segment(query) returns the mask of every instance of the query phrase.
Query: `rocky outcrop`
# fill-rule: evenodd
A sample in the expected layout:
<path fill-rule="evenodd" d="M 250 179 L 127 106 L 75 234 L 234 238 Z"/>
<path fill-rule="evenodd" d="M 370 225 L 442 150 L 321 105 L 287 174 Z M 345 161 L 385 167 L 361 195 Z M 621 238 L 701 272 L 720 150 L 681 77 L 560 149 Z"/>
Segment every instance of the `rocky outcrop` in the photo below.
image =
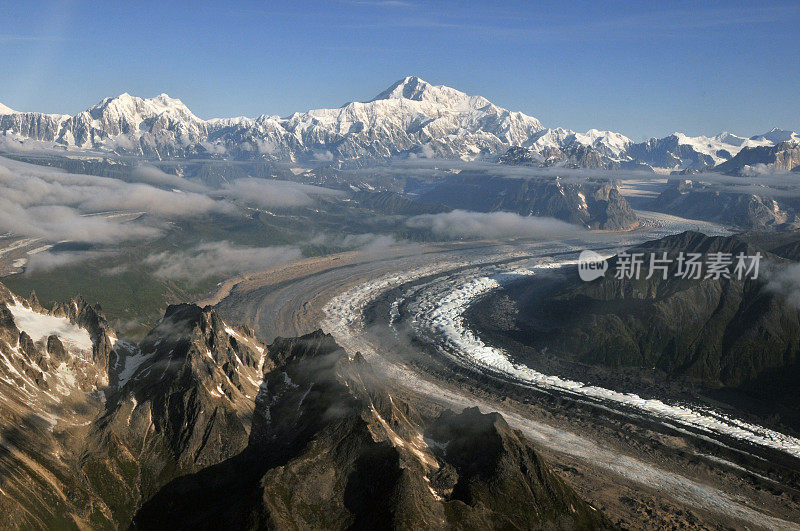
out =
<path fill-rule="evenodd" d="M 783 141 L 771 146 L 764 146 L 745 148 L 730 160 L 716 167 L 716 171 L 730 174 L 748 176 L 756 176 L 770 173 L 795 171 L 800 165 L 800 143 L 793 141 Z"/>
<path fill-rule="evenodd" d="M 672 179 L 665 190 L 649 204 L 648 209 L 691 219 L 710 221 L 747 230 L 793 230 L 800 227 L 800 202 L 797 198 L 781 194 L 780 191 L 764 188 L 763 195 L 754 194 L 752 188 L 738 191 L 734 188 L 726 188 L 689 179 Z"/>
<path fill-rule="evenodd" d="M 94 512 L 102 503 L 99 496 L 75 475 L 76 460 L 89 425 L 102 414 L 108 386 L 108 363 L 115 339 L 96 307 L 92 307 L 79 298 L 46 311 L 33 294 L 27 299 L 16 297 L 0 284 L 0 395 L 3 399 L 0 403 L 0 490 L 0 513 L 5 524 L 14 527 L 45 527 L 49 525 L 89 527 L 107 522 L 102 512 Z"/>
<path fill-rule="evenodd" d="M 0 432 L 3 442 L 0 463 L 0 513 L 9 525 L 27 527 L 71 526 L 86 527 L 108 527 L 129 521 L 142 499 L 179 474 L 192 472 L 230 457 L 246 447 L 252 419 L 253 403 L 265 364 L 265 350 L 247 329 L 227 326 L 214 312 L 189 305 L 170 307 L 162 321 L 140 345 L 130 345 L 116 339 L 98 308 L 79 298 L 44 310 L 33 295 L 26 301 L 0 287 L 0 389 Z"/>
<path fill-rule="evenodd" d="M 138 346 L 130 347 L 121 355 L 120 366 L 114 373 L 120 389 L 110 397 L 106 412 L 94 425 L 89 435 L 81 468 L 118 521 L 128 521 L 137 506 L 174 477 L 213 465 L 241 452 L 247 445 L 252 419 L 254 401 L 266 362 L 265 350 L 255 339 L 249 330 L 229 327 L 212 309 L 183 304 L 169 307 L 164 317 Z M 107 479 L 108 474 L 123 479 L 110 488 Z"/>
<path fill-rule="evenodd" d="M 621 167 L 621 163 L 609 159 L 605 157 L 593 147 L 580 144 L 575 144 L 562 147 L 549 146 L 538 149 L 515 146 L 506 151 L 497 161 L 503 164 L 517 166 L 580 168 L 603 169 L 617 169 Z"/>
<path fill-rule="evenodd" d="M 269 349 L 277 367 L 265 377 L 257 402 L 249 448 L 240 455 L 211 469 L 174 481 L 143 506 L 134 519 L 134 528 L 148 528 L 154 525 L 224 525 L 228 528 L 439 528 L 460 527 L 559 528 L 610 527 L 609 522 L 552 474 L 524 438 L 512 430 L 498 414 L 483 415 L 476 409 L 457 414 L 447 413 L 426 421 L 406 402 L 387 393 L 377 377 L 359 355 L 350 360 L 328 335 L 317 332 L 297 339 L 278 339 Z"/>
<path fill-rule="evenodd" d="M 476 171 L 463 171 L 458 175 L 449 177 L 437 183 L 428 191 L 420 195 L 419 200 L 428 203 L 442 203 L 452 208 L 484 212 L 509 211 L 524 216 L 548 216 L 592 229 L 615 230 L 624 230 L 634 227 L 638 221 L 635 213 L 615 185 L 606 181 L 574 183 L 567 180 L 549 179 L 499 177 Z"/>
<path fill-rule="evenodd" d="M 549 471 L 527 441 L 496 415 L 482 415 L 478 410 L 431 419 L 420 414 L 407 401 L 393 395 L 359 354 L 352 358 L 321 330 L 299 338 L 277 339 L 268 349 L 260 345 L 250 329 L 227 325 L 212 308 L 186 304 L 170 306 L 158 324 L 138 346 L 115 340 L 98 309 L 79 298 L 46 311 L 34 302 L 21 300 L 0 286 L 0 390 L 4 396 L 0 406 L 0 514 L 7 526 L 103 528 L 220 525 L 226 528 L 471 527 L 608 527 L 610 523 Z M 76 370 L 85 365 L 105 370 L 89 389 Z M 113 345 L 113 352 L 104 356 L 107 344 Z"/>

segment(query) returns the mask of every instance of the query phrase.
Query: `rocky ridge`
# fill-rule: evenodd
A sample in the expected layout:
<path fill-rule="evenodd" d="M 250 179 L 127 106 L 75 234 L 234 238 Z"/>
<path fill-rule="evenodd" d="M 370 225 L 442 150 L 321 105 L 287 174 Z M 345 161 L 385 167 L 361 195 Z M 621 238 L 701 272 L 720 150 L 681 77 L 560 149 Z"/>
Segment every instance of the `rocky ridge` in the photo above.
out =
<path fill-rule="evenodd" d="M 276 527 L 519 527 L 610 527 L 610 523 L 551 472 L 528 442 L 498 415 L 471 410 L 433 415 L 417 411 L 406 399 L 389 393 L 377 373 L 358 355 L 351 359 L 329 336 L 319 331 L 300 338 L 280 339 L 264 348 L 249 329 L 227 325 L 212 308 L 185 304 L 169 307 L 160 323 L 136 346 L 115 338 L 98 309 L 78 299 L 46 311 L 33 297 L 23 300 L 0 286 L 0 346 L 2 361 L 0 512 L 8 525 L 19 527 L 149 527 L 170 522 L 184 526 L 224 522 L 227 528 Z M 84 369 L 81 377 L 65 378 L 65 367 Z"/>

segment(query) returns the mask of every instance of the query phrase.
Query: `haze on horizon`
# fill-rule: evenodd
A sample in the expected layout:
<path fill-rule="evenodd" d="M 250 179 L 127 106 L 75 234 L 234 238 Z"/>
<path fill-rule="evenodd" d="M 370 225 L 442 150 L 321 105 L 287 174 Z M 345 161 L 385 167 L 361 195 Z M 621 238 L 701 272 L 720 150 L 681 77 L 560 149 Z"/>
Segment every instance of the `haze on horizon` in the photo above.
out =
<path fill-rule="evenodd" d="M 748 137 L 775 127 L 800 130 L 800 66 L 791 58 L 800 43 L 800 4 L 784 2 L 705 4 L 670 4 L 653 9 L 634 3 L 580 3 L 567 7 L 554 3 L 509 2 L 498 8 L 476 3 L 396 1 L 244 2 L 232 7 L 219 3 L 191 4 L 187 2 L 105 5 L 101 13 L 95 6 L 73 2 L 48 2 L 6 7 L 0 30 L 0 68 L 12 74 L 0 78 L 0 103 L 19 110 L 76 114 L 105 98 L 126 92 L 146 98 L 164 92 L 180 99 L 201 118 L 289 113 L 368 100 L 407 74 L 485 97 L 498 105 L 539 118 L 546 127 L 564 127 L 580 131 L 594 128 L 618 131 L 636 140 L 677 132 L 712 135 L 725 130 Z"/>

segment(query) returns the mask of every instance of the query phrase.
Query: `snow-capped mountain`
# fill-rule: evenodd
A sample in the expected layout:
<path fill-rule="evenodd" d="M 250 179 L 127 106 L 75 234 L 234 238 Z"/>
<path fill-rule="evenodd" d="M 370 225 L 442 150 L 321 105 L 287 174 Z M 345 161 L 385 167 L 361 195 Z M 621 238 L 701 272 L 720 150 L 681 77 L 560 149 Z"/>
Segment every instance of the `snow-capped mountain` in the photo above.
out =
<path fill-rule="evenodd" d="M 754 176 L 779 172 L 800 171 L 800 145 L 795 141 L 784 141 L 771 145 L 765 145 L 744 148 L 733 158 L 718 166 L 716 170 L 731 174 Z"/>
<path fill-rule="evenodd" d="M 11 138 L 32 140 L 70 147 L 162 157 L 185 155 L 187 148 L 200 142 L 209 135 L 204 121 L 194 116 L 181 101 L 162 94 L 154 98 L 142 99 L 125 93 L 115 98 L 108 98 L 76 116 L 27 112 L 0 113 L 0 131 Z"/>
<path fill-rule="evenodd" d="M 528 143 L 544 126 L 535 118 L 498 107 L 482 97 L 469 95 L 449 87 L 432 85 L 416 77 L 407 77 L 393 85 L 369 102 L 351 102 L 340 108 L 311 110 L 284 118 L 264 115 L 254 119 L 244 118 L 202 120 L 193 115 L 183 103 L 164 94 L 150 99 L 143 99 L 124 94 L 116 98 L 110 98 L 76 116 L 21 113 L 0 115 L 0 131 L 10 138 L 28 139 L 81 148 L 158 157 L 177 157 L 205 155 L 286 160 L 304 159 L 321 161 L 338 159 L 381 158 L 402 154 L 431 157 L 473 158 L 501 153 L 510 146 Z"/>
<path fill-rule="evenodd" d="M 126 94 L 106 99 L 76 116 L 14 111 L 0 104 L 0 145 L 9 149 L 19 146 L 102 152 L 158 158 L 214 157 L 241 160 L 258 159 L 313 162 L 384 159 L 397 156 L 460 159 L 495 159 L 503 154 L 506 162 L 519 164 L 600 168 L 645 167 L 668 170 L 703 169 L 728 161 L 745 147 L 773 146 L 780 141 L 800 141 L 798 133 L 776 129 L 747 139 L 726 132 L 712 137 L 691 137 L 681 133 L 637 143 L 619 133 L 592 129 L 584 133 L 561 128 L 544 128 L 539 119 L 499 107 L 481 96 L 472 96 L 450 87 L 433 85 L 412 75 L 397 82 L 367 102 L 351 102 L 339 108 L 310 110 L 285 117 L 271 116 L 199 119 L 179 100 L 163 94 L 146 100 Z"/>
<path fill-rule="evenodd" d="M 762 137 L 745 138 L 726 132 L 710 137 L 702 136 L 692 137 L 676 132 L 659 140 L 654 138 L 641 143 L 631 145 L 628 151 L 631 157 L 656 168 L 679 169 L 700 169 L 717 165 L 729 160 L 745 147 L 754 147 L 773 144 Z"/>
<path fill-rule="evenodd" d="M 520 146 L 513 146 L 498 159 L 503 163 L 521 165 L 579 167 L 586 168 L 604 168 L 609 169 L 631 164 L 632 159 L 626 151 L 633 141 L 619 133 L 593 129 L 583 133 L 561 128 L 541 130 L 530 142 Z"/>
<path fill-rule="evenodd" d="M 567 129 L 557 128 L 544 130 L 537 135 L 529 147 L 533 149 L 544 150 L 548 148 L 562 149 L 569 146 L 578 145 L 595 149 L 602 155 L 613 160 L 625 160 L 627 148 L 634 142 L 622 134 L 610 131 L 600 131 L 596 129 L 592 129 L 583 134 Z"/>
<path fill-rule="evenodd" d="M 751 137 L 749 140 L 755 142 L 756 144 L 747 147 L 755 147 L 761 145 L 775 145 L 781 142 L 796 142 L 800 143 L 800 135 L 794 131 L 784 130 L 777 128 L 773 128 L 769 132 Z"/>

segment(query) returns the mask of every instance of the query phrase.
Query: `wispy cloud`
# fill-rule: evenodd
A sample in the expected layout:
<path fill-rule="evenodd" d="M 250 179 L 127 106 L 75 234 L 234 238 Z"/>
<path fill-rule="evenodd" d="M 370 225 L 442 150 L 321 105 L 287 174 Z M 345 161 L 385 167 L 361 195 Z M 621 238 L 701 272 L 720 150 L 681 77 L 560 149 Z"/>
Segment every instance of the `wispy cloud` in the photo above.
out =
<path fill-rule="evenodd" d="M 46 35 L 35 35 L 37 36 L 29 35 L 7 34 L 0 34 L 0 44 L 32 42 L 60 42 L 65 40 L 63 37 Z"/>
<path fill-rule="evenodd" d="M 146 258 L 144 263 L 154 268 L 154 274 L 162 278 L 177 280 L 197 280 L 211 277 L 235 274 L 253 270 L 265 269 L 290 262 L 301 258 L 301 252 L 299 248 L 291 246 L 259 247 L 246 247 L 234 245 L 226 241 L 221 241 L 199 245 L 186 251 L 156 253 Z"/>
<path fill-rule="evenodd" d="M 615 17 L 586 17 L 578 21 L 555 22 L 517 12 L 509 13 L 500 10 L 493 12 L 487 23 L 474 23 L 475 18 L 457 11 L 428 6 L 418 14 L 381 20 L 374 20 L 349 26 L 360 28 L 425 28 L 445 30 L 450 29 L 478 38 L 505 38 L 524 41 L 555 40 L 590 40 L 600 37 L 617 40 L 647 39 L 685 36 L 686 32 L 772 23 L 800 16 L 800 5 L 786 5 L 742 8 L 730 7 L 718 7 L 704 10 L 701 17 L 695 10 L 681 8 L 652 10 L 648 12 Z"/>
<path fill-rule="evenodd" d="M 0 158 L 0 232 L 9 232 L 22 236 L 38 237 L 53 241 L 70 240 L 105 243 L 151 238 L 159 235 L 164 221 L 206 214 L 242 215 L 244 206 L 267 208 L 285 208 L 310 205 L 320 197 L 343 195 L 340 191 L 292 182 L 249 178 L 235 180 L 218 189 L 213 189 L 150 166 L 141 166 L 134 169 L 129 180 L 68 173 L 62 170 Z M 147 219 L 131 223 L 132 216 L 123 213 L 148 214 Z"/>
<path fill-rule="evenodd" d="M 767 281 L 766 290 L 779 296 L 783 296 L 788 303 L 796 307 L 800 308 L 800 264 L 795 263 L 778 265 L 769 261 L 766 265 L 763 276 Z"/>
<path fill-rule="evenodd" d="M 25 275 L 44 272 L 67 266 L 71 266 L 86 261 L 108 256 L 110 253 L 103 251 L 82 251 L 60 252 L 44 252 L 28 255 L 28 260 L 25 266 Z"/>
<path fill-rule="evenodd" d="M 243 178 L 228 183 L 217 193 L 226 198 L 245 204 L 262 208 L 289 207 L 305 206 L 313 203 L 316 197 L 325 196 L 341 196 L 345 193 L 336 190 L 286 181 L 271 180 L 251 178 Z"/>
<path fill-rule="evenodd" d="M 399 240 L 392 235 L 368 233 L 342 235 L 324 234 L 317 235 L 308 242 L 313 245 L 323 245 L 347 249 L 359 249 L 370 252 L 376 252 L 388 248 L 402 246 L 406 248 L 414 244 L 405 240 Z"/>
<path fill-rule="evenodd" d="M 547 239 L 578 236 L 587 232 L 579 227 L 553 218 L 539 217 L 525 217 L 514 213 L 503 212 L 484 213 L 458 210 L 452 212 L 430 215 L 421 215 L 410 218 L 407 222 L 408 227 L 429 229 L 435 235 L 453 238 L 471 237 L 488 238 L 524 238 Z"/>

